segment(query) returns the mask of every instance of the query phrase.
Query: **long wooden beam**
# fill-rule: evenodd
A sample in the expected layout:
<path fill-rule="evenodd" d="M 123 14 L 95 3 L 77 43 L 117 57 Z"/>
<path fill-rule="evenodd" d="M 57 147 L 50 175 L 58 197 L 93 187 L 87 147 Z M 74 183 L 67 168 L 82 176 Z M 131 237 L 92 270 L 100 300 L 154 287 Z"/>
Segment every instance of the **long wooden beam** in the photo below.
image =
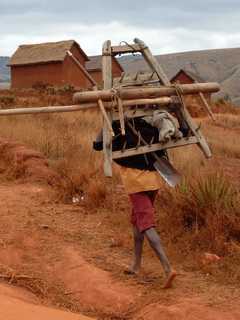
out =
<path fill-rule="evenodd" d="M 81 105 L 76 105 L 62 106 L 42 107 L 17 108 L 11 109 L 0 110 L 0 116 L 23 115 L 30 114 L 40 114 L 49 113 L 68 112 L 74 112 L 91 108 L 95 108 L 98 106 L 95 104 L 83 104 Z"/>
<path fill-rule="evenodd" d="M 73 105 L 63 106 L 38 107 L 18 108 L 0 110 L 0 116 L 13 115 L 18 115 L 47 113 L 70 112 L 82 111 L 85 110 L 90 109 L 99 108 L 99 106 L 97 102 L 92 102 L 94 103 L 86 103 Z M 143 105 L 151 105 L 149 104 L 166 106 L 169 105 L 172 101 L 172 99 L 168 97 L 161 97 L 163 98 L 153 99 L 147 99 L 127 100 L 123 101 L 123 107 L 133 106 L 138 105 L 138 106 Z M 117 105 L 117 104 L 110 102 L 105 102 L 104 105 L 106 109 L 111 109 L 118 106 Z"/>
<path fill-rule="evenodd" d="M 151 98 L 157 98 L 163 96 L 171 96 L 176 95 L 176 90 L 175 86 L 164 86 L 160 87 L 152 87 L 130 88 L 120 88 L 117 92 L 121 99 L 128 99 Z M 110 89 L 108 90 L 89 91 L 74 93 L 73 99 L 75 103 L 89 102 L 93 102 L 101 99 L 105 101 L 109 101 L 113 98 L 116 93 L 114 90 Z M 204 93 L 209 92 L 216 92 L 220 90 L 220 87 L 218 83 L 212 82 L 214 83 L 202 83 L 186 84 L 178 85 L 178 89 L 180 90 L 183 95 L 192 94 L 197 94 L 200 92 Z"/>

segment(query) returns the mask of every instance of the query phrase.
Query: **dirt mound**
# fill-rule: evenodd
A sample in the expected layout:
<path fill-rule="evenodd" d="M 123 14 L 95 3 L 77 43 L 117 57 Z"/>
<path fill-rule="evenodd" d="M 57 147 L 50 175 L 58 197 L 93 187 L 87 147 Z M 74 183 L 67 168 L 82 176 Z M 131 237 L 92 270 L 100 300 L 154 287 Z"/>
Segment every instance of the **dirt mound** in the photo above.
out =
<path fill-rule="evenodd" d="M 121 315 L 127 311 L 134 302 L 134 290 L 130 287 L 115 281 L 113 279 L 108 272 L 100 269 L 84 260 L 78 252 L 68 247 L 65 251 L 65 261 L 63 261 L 57 266 L 56 275 L 63 281 L 66 288 L 67 289 L 66 294 L 71 295 L 80 302 L 83 306 L 89 310 L 96 311 L 105 314 L 110 314 L 112 313 Z"/>
<path fill-rule="evenodd" d="M 160 303 L 156 303 L 149 305 L 140 312 L 134 319 L 137 320 L 200 320 L 238 320 L 240 317 L 240 311 L 230 310 L 232 311 L 226 311 L 205 305 L 200 301 L 192 299 L 185 299 L 176 304 L 168 306 L 162 305 Z"/>
<path fill-rule="evenodd" d="M 11 179 L 21 179 L 25 182 L 42 182 L 47 183 L 51 185 L 55 184 L 60 181 L 60 177 L 52 170 L 49 167 L 47 161 L 41 153 L 28 148 L 21 144 L 1 139 L 0 138 L 0 173 L 6 176 Z"/>
<path fill-rule="evenodd" d="M 28 320 L 43 320 L 41 319 L 50 320 L 90 320 L 90 318 L 77 314 L 70 313 L 55 309 L 49 308 L 43 306 L 37 305 L 37 299 L 31 294 L 25 290 L 4 285 L 0 285 L 0 318 L 7 320 L 17 320 L 21 319 Z"/>

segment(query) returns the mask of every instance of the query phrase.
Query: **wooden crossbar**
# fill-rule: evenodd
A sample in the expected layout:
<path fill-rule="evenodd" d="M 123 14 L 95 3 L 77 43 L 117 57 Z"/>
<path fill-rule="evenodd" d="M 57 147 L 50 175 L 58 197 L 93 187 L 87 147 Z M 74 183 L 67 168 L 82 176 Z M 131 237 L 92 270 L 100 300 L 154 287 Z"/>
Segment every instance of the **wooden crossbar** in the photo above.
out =
<path fill-rule="evenodd" d="M 192 136 L 193 137 L 186 138 L 182 138 L 176 141 L 172 140 L 168 142 L 164 143 L 155 143 L 151 145 L 147 146 L 141 146 L 133 148 L 126 149 L 123 151 L 114 151 L 112 157 L 114 159 L 118 159 L 120 158 L 133 156 L 151 152 L 155 152 L 160 150 L 164 150 L 174 148 L 180 147 L 192 144 L 196 144 L 198 143 L 198 139 L 196 137 Z"/>
<path fill-rule="evenodd" d="M 114 55 L 130 53 L 140 52 L 141 50 L 140 46 L 137 44 L 129 44 L 131 45 L 126 45 L 114 46 L 110 47 L 112 48 L 112 55 Z"/>

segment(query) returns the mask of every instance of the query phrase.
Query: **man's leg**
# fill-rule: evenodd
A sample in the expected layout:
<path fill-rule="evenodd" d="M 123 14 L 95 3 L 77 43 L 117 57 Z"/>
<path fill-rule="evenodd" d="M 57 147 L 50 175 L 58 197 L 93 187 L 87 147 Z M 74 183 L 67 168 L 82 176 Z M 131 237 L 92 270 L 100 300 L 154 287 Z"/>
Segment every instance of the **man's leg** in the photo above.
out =
<path fill-rule="evenodd" d="M 141 192 L 139 193 L 130 194 L 129 197 L 132 204 L 132 209 L 131 222 L 133 226 L 133 232 L 134 248 L 133 259 L 132 263 L 130 267 L 126 272 L 126 273 L 135 274 L 138 272 L 141 266 L 142 255 L 144 239 L 144 234 L 139 229 L 137 216 L 139 211 L 143 210 L 143 205 L 145 201 L 143 201 L 147 198 L 148 203 L 149 202 L 149 198 L 145 195 L 146 194 Z"/>
<path fill-rule="evenodd" d="M 161 263 L 165 273 L 166 274 L 170 273 L 171 269 L 171 267 L 168 259 L 163 248 L 160 238 L 155 228 L 153 227 L 149 229 L 145 231 L 144 230 L 144 234 L 148 240 L 151 247 L 154 251 L 159 259 Z"/>
<path fill-rule="evenodd" d="M 166 280 L 163 288 L 167 288 L 171 287 L 172 282 L 176 276 L 176 272 L 172 269 L 168 259 L 162 246 L 160 238 L 155 228 L 153 227 L 145 231 L 144 232 L 145 237 L 146 236 L 148 240 L 150 245 L 156 254 L 160 261 L 164 270 L 166 276 Z"/>
<path fill-rule="evenodd" d="M 140 269 L 141 265 L 143 246 L 144 240 L 144 234 L 140 232 L 136 226 L 133 226 L 133 230 L 134 248 L 134 252 L 133 261 L 131 266 L 129 270 L 129 273 L 137 274 Z"/>
<path fill-rule="evenodd" d="M 157 191 L 151 191 L 147 192 L 143 192 L 130 195 L 130 198 L 133 206 L 132 217 L 132 223 L 136 229 L 142 236 L 146 236 L 152 248 L 156 254 L 160 261 L 163 267 L 167 279 L 165 283 L 164 288 L 170 287 L 172 282 L 176 275 L 176 273 L 171 267 L 167 257 L 162 246 L 160 238 L 155 228 L 154 217 L 154 208 L 153 206 Z M 141 257 L 142 249 L 142 246 L 138 245 L 137 249 L 141 248 L 140 254 L 139 257 Z M 139 237 L 137 244 L 140 244 Z M 142 245 L 143 243 L 143 238 L 142 239 Z M 138 266 L 140 266 L 140 262 Z"/>

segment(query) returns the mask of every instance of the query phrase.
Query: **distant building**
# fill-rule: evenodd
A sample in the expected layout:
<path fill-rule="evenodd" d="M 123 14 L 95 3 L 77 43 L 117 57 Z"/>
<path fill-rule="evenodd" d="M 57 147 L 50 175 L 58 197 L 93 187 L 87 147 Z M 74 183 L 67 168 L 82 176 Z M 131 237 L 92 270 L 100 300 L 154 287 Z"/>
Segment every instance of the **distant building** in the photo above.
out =
<path fill-rule="evenodd" d="M 67 54 L 68 49 L 80 62 L 84 66 L 89 59 L 88 57 L 76 41 L 72 40 L 67 41 L 53 42 L 28 45 L 20 45 L 11 58 L 9 64 L 11 68 L 11 88 L 30 88 L 39 83 L 51 85 L 60 87 L 66 85 L 70 85 L 81 88 L 88 88 L 92 86 L 82 71 L 77 66 L 73 60 Z"/>
<path fill-rule="evenodd" d="M 94 79 L 97 83 L 97 84 L 102 85 L 102 56 L 100 55 L 98 56 L 90 56 L 88 62 L 86 62 L 86 68 L 89 73 Z M 114 78 L 117 77 L 121 76 L 122 72 L 124 71 L 122 67 L 118 61 L 114 56 L 112 59 L 112 73 Z"/>
<path fill-rule="evenodd" d="M 193 72 L 185 69 L 181 69 L 171 78 L 170 82 L 173 83 L 187 84 L 200 83 L 206 82 L 199 76 Z M 205 93 L 204 95 L 206 98 L 210 100 L 211 98 L 211 94 L 209 93 Z"/>
<path fill-rule="evenodd" d="M 182 83 L 189 84 L 199 82 L 206 82 L 203 79 L 191 71 L 184 69 L 180 69 L 171 79 L 170 81 L 173 83 Z"/>

